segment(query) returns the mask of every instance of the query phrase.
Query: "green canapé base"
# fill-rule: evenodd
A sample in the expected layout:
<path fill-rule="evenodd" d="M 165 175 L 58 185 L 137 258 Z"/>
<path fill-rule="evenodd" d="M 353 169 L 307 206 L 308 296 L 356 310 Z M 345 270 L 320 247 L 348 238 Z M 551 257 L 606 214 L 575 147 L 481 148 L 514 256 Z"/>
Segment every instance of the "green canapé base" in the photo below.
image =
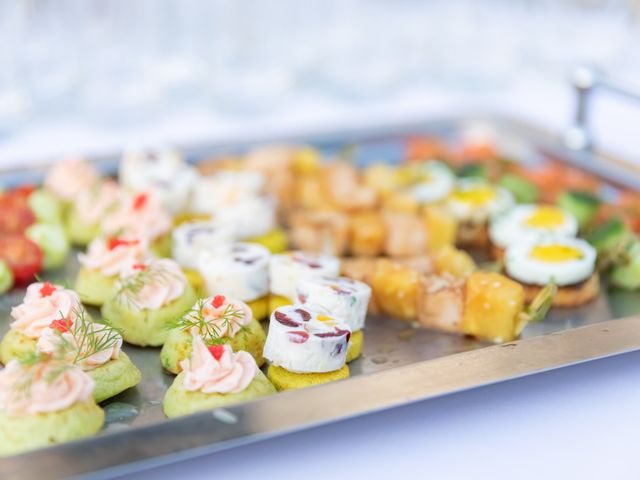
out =
<path fill-rule="evenodd" d="M 80 246 L 85 246 L 100 235 L 100 223 L 90 224 L 80 219 L 76 208 L 72 207 L 68 211 L 65 220 L 65 230 L 70 241 L 74 244 Z"/>
<path fill-rule="evenodd" d="M 270 365 L 268 371 L 268 377 L 271 381 L 278 391 L 305 388 L 348 378 L 350 374 L 348 366 L 344 365 L 341 369 L 335 371 L 323 373 L 295 373 L 278 366 Z"/>
<path fill-rule="evenodd" d="M 160 346 L 164 344 L 170 332 L 170 326 L 185 314 L 197 302 L 197 297 L 192 287 L 188 283 L 185 290 L 181 296 L 167 305 L 157 310 L 138 309 L 124 301 L 120 301 L 114 297 L 103 305 L 101 311 L 103 316 L 111 325 L 122 330 L 124 340 L 131 344 L 142 346 Z"/>
<path fill-rule="evenodd" d="M 99 307 L 109 300 L 113 298 L 116 292 L 116 284 L 117 276 L 107 277 L 98 271 L 89 269 L 82 267 L 79 271 L 76 279 L 74 289 L 78 294 L 82 303 Z"/>
<path fill-rule="evenodd" d="M 36 351 L 37 340 L 29 337 L 14 329 L 10 329 L 5 335 L 0 343 L 0 362 L 5 365 L 12 360 L 20 360 L 30 356 Z"/>
<path fill-rule="evenodd" d="M 93 392 L 93 396 L 96 402 L 99 403 L 112 397 L 128 389 L 136 386 L 141 380 L 142 375 L 140 371 L 124 352 L 120 352 L 119 357 L 108 362 L 96 368 L 86 372 L 95 382 L 95 387 Z"/>
<path fill-rule="evenodd" d="M 54 412 L 34 414 L 23 416 L 9 416 L 0 412 L 0 456 L 7 456 L 95 435 L 103 427 L 105 412 L 92 401 L 80 402 L 66 409 Z"/>
<path fill-rule="evenodd" d="M 161 361 L 164 368 L 170 372 L 176 374 L 181 371 L 180 362 L 190 357 L 192 350 L 192 337 L 188 330 L 178 329 L 173 329 L 170 332 L 160 354 Z M 253 319 L 245 328 L 227 341 L 234 351 L 244 350 L 253 356 L 258 366 L 262 366 L 265 360 L 262 354 L 263 349 L 266 338 L 266 334 L 263 328 L 259 322 Z"/>
<path fill-rule="evenodd" d="M 362 353 L 364 340 L 364 335 L 361 329 L 360 331 L 353 332 L 351 335 L 346 358 L 346 363 L 350 363 L 360 357 Z"/>
<path fill-rule="evenodd" d="M 200 411 L 205 411 L 249 401 L 276 393 L 276 389 L 262 372 L 258 371 L 255 378 L 244 391 L 237 393 L 221 394 L 215 393 L 209 394 L 196 391 L 187 391 L 184 387 L 184 373 L 180 373 L 176 378 L 166 393 L 163 402 L 163 407 L 165 415 L 169 418 L 186 415 Z"/>

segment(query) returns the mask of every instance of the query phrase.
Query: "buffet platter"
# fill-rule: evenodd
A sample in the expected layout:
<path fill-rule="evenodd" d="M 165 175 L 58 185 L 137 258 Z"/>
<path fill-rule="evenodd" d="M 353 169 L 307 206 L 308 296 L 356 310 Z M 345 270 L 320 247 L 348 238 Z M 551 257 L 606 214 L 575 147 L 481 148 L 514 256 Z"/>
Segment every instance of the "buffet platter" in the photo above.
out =
<path fill-rule="evenodd" d="M 182 418 L 166 419 L 161 400 L 174 377 L 163 371 L 157 349 L 125 345 L 123 350 L 142 373 L 142 381 L 136 386 L 102 403 L 106 416 L 104 428 L 97 436 L 0 459 L 0 477 L 6 479 L 86 477 L 105 478 L 204 454 L 326 423 L 577 363 L 640 349 L 640 298 L 637 292 L 607 287 L 605 282 L 598 297 L 587 305 L 571 308 L 552 308 L 544 320 L 529 324 L 517 340 L 495 345 L 488 341 L 419 327 L 415 322 L 403 322 L 383 314 L 369 314 L 365 329 L 366 339 L 361 357 L 350 364 L 351 377 L 346 380 L 290 391 L 236 405 L 193 414 Z M 585 151 L 577 152 L 566 149 L 558 137 L 507 118 L 479 115 L 373 128 L 282 138 L 258 138 L 227 145 L 180 146 L 192 163 L 241 154 L 254 146 L 266 143 L 309 144 L 328 157 L 349 151 L 357 165 L 363 167 L 374 161 L 400 163 L 404 154 L 402 146 L 408 137 L 425 135 L 454 142 L 465 132 L 485 132 L 501 145 L 501 152 L 530 165 L 550 157 L 592 173 L 611 185 L 640 191 L 640 172 L 624 162 Z M 0 177 L 3 186 L 41 182 L 46 170 L 44 166 L 2 173 Z M 0 334 L 6 334 L 10 321 L 10 309 L 22 300 L 25 290 L 15 289 L 0 297 Z M 64 284 L 75 277 L 79 267 L 73 253 L 64 267 L 44 274 L 43 278 L 54 283 Z M 114 174 L 117 169 L 118 157 L 94 159 L 104 174 Z M 88 309 L 92 316 L 99 316 L 97 309 Z M 477 261 L 484 261 L 483 254 L 477 253 Z"/>

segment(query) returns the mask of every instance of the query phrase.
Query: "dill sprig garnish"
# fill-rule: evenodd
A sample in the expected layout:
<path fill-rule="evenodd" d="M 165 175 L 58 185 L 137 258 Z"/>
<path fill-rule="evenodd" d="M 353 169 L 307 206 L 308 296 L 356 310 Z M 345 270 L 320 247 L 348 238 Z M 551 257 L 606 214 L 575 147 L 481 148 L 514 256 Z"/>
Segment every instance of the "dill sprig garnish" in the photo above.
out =
<path fill-rule="evenodd" d="M 107 323 L 95 323 L 87 316 L 86 311 L 79 306 L 72 309 L 72 316 L 76 320 L 72 323 L 61 314 L 60 322 L 67 325 L 66 331 L 54 329 L 60 340 L 60 350 L 53 355 L 58 358 L 70 358 L 66 355 L 72 351 L 74 357 L 69 361 L 73 364 L 78 364 L 90 357 L 100 352 L 114 348 L 122 340 L 122 331 Z M 72 339 L 65 338 L 64 333 L 68 333 Z"/>
<path fill-rule="evenodd" d="M 222 344 L 226 343 L 228 339 L 224 334 L 230 331 L 235 327 L 239 328 L 238 334 L 246 334 L 247 327 L 240 323 L 244 316 L 244 312 L 232 304 L 227 304 L 221 316 L 216 318 L 207 318 L 205 312 L 209 299 L 201 299 L 192 307 L 193 308 L 177 321 L 170 324 L 168 328 L 173 329 L 189 330 L 195 326 L 202 337 L 205 344 L 209 345 Z"/>
<path fill-rule="evenodd" d="M 170 271 L 165 267 L 154 262 L 145 265 L 143 269 L 132 275 L 124 278 L 120 280 L 115 296 L 116 300 L 121 304 L 126 304 L 128 308 L 140 309 L 140 305 L 136 298 L 143 288 L 153 282 L 168 283 L 172 280 L 180 279 L 177 273 Z"/>

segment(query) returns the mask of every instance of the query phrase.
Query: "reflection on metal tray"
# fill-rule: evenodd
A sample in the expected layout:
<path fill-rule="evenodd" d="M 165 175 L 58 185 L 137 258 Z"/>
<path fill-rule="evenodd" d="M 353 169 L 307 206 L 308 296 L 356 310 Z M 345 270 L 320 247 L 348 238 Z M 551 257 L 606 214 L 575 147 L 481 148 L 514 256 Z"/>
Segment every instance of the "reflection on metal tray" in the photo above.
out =
<path fill-rule="evenodd" d="M 459 336 L 415 328 L 404 322 L 382 317 L 368 318 L 363 357 L 351 364 L 352 378 L 345 381 L 277 395 L 241 405 L 169 421 L 163 417 L 161 400 L 173 377 L 162 372 L 158 349 L 124 346 L 125 351 L 142 371 L 143 380 L 140 385 L 104 403 L 107 421 L 104 431 L 96 437 L 0 460 L 0 478 L 52 478 L 52 471 L 59 477 L 88 474 L 103 477 L 223 449 L 243 443 L 348 417 L 563 366 L 640 348 L 640 317 L 611 321 L 607 320 L 640 313 L 640 295 L 623 292 L 607 292 L 586 307 L 572 309 L 554 309 L 545 321 L 526 327 L 522 340 L 496 346 Z M 353 131 L 331 136 L 279 139 L 288 141 L 313 143 L 328 152 L 336 151 L 346 143 L 362 143 L 358 159 L 361 163 L 397 157 L 395 136 L 427 132 L 450 139 L 471 123 L 480 122 L 498 132 L 525 161 L 535 162 L 543 152 L 583 166 L 628 186 L 640 187 L 640 177 L 620 164 L 605 170 L 603 161 L 587 154 L 565 151 L 556 138 L 506 120 L 485 117 L 478 120 L 450 120 L 361 132 Z M 15 292 L 0 298 L 0 333 L 8 328 L 10 307 L 20 302 L 23 292 Z M 247 148 L 243 145 L 188 149 L 191 159 Z M 37 169 L 26 172 L 15 171 L 0 177 L 4 181 L 34 181 L 43 173 Z M 51 275 L 51 279 L 72 279 L 78 264 L 72 260 L 65 271 Z M 114 159 L 104 159 L 101 163 L 106 171 L 115 171 Z M 271 139 L 256 139 L 256 144 Z"/>

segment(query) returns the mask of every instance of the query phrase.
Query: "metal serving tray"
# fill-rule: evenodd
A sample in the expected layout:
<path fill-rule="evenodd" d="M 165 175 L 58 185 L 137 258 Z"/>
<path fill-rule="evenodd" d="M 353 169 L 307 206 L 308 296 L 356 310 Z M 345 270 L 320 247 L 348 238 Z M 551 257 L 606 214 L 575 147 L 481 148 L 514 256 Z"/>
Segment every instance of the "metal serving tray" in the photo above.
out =
<path fill-rule="evenodd" d="M 256 401 L 172 420 L 165 419 L 161 406 L 162 397 L 174 377 L 162 372 L 158 349 L 125 345 L 124 349 L 142 371 L 143 379 L 140 385 L 104 403 L 107 424 L 99 436 L 0 460 L 0 479 L 54 478 L 74 476 L 104 478 L 204 454 L 293 431 L 484 385 L 590 360 L 640 349 L 640 315 L 640 296 L 632 292 L 605 291 L 596 301 L 582 308 L 552 310 L 546 321 L 526 327 L 521 340 L 501 345 L 492 345 L 461 336 L 416 328 L 405 322 L 382 317 L 370 317 L 367 322 L 363 357 L 351 364 L 352 377 L 348 380 L 302 390 L 282 393 Z M 584 152 L 574 152 L 564 148 L 559 138 L 508 119 L 481 115 L 476 117 L 458 118 L 382 127 L 365 131 L 352 130 L 330 135 L 309 135 L 302 138 L 258 138 L 240 145 L 220 145 L 185 149 L 192 160 L 238 151 L 268 141 L 307 142 L 329 152 L 337 152 L 346 144 L 359 144 L 357 161 L 363 163 L 373 160 L 398 161 L 400 152 L 398 138 L 424 132 L 452 140 L 466 127 L 480 124 L 496 132 L 514 154 L 533 164 L 546 154 L 578 165 L 614 182 L 640 189 L 640 174 L 626 164 Z M 37 181 L 44 171 L 40 168 L 0 173 L 0 184 Z M 21 302 L 24 291 L 17 291 L 0 298 L 0 334 L 8 328 L 10 307 Z M 72 279 L 78 264 L 72 260 L 65 270 L 50 275 L 51 280 Z M 97 159 L 106 172 L 114 172 L 115 158 Z"/>

